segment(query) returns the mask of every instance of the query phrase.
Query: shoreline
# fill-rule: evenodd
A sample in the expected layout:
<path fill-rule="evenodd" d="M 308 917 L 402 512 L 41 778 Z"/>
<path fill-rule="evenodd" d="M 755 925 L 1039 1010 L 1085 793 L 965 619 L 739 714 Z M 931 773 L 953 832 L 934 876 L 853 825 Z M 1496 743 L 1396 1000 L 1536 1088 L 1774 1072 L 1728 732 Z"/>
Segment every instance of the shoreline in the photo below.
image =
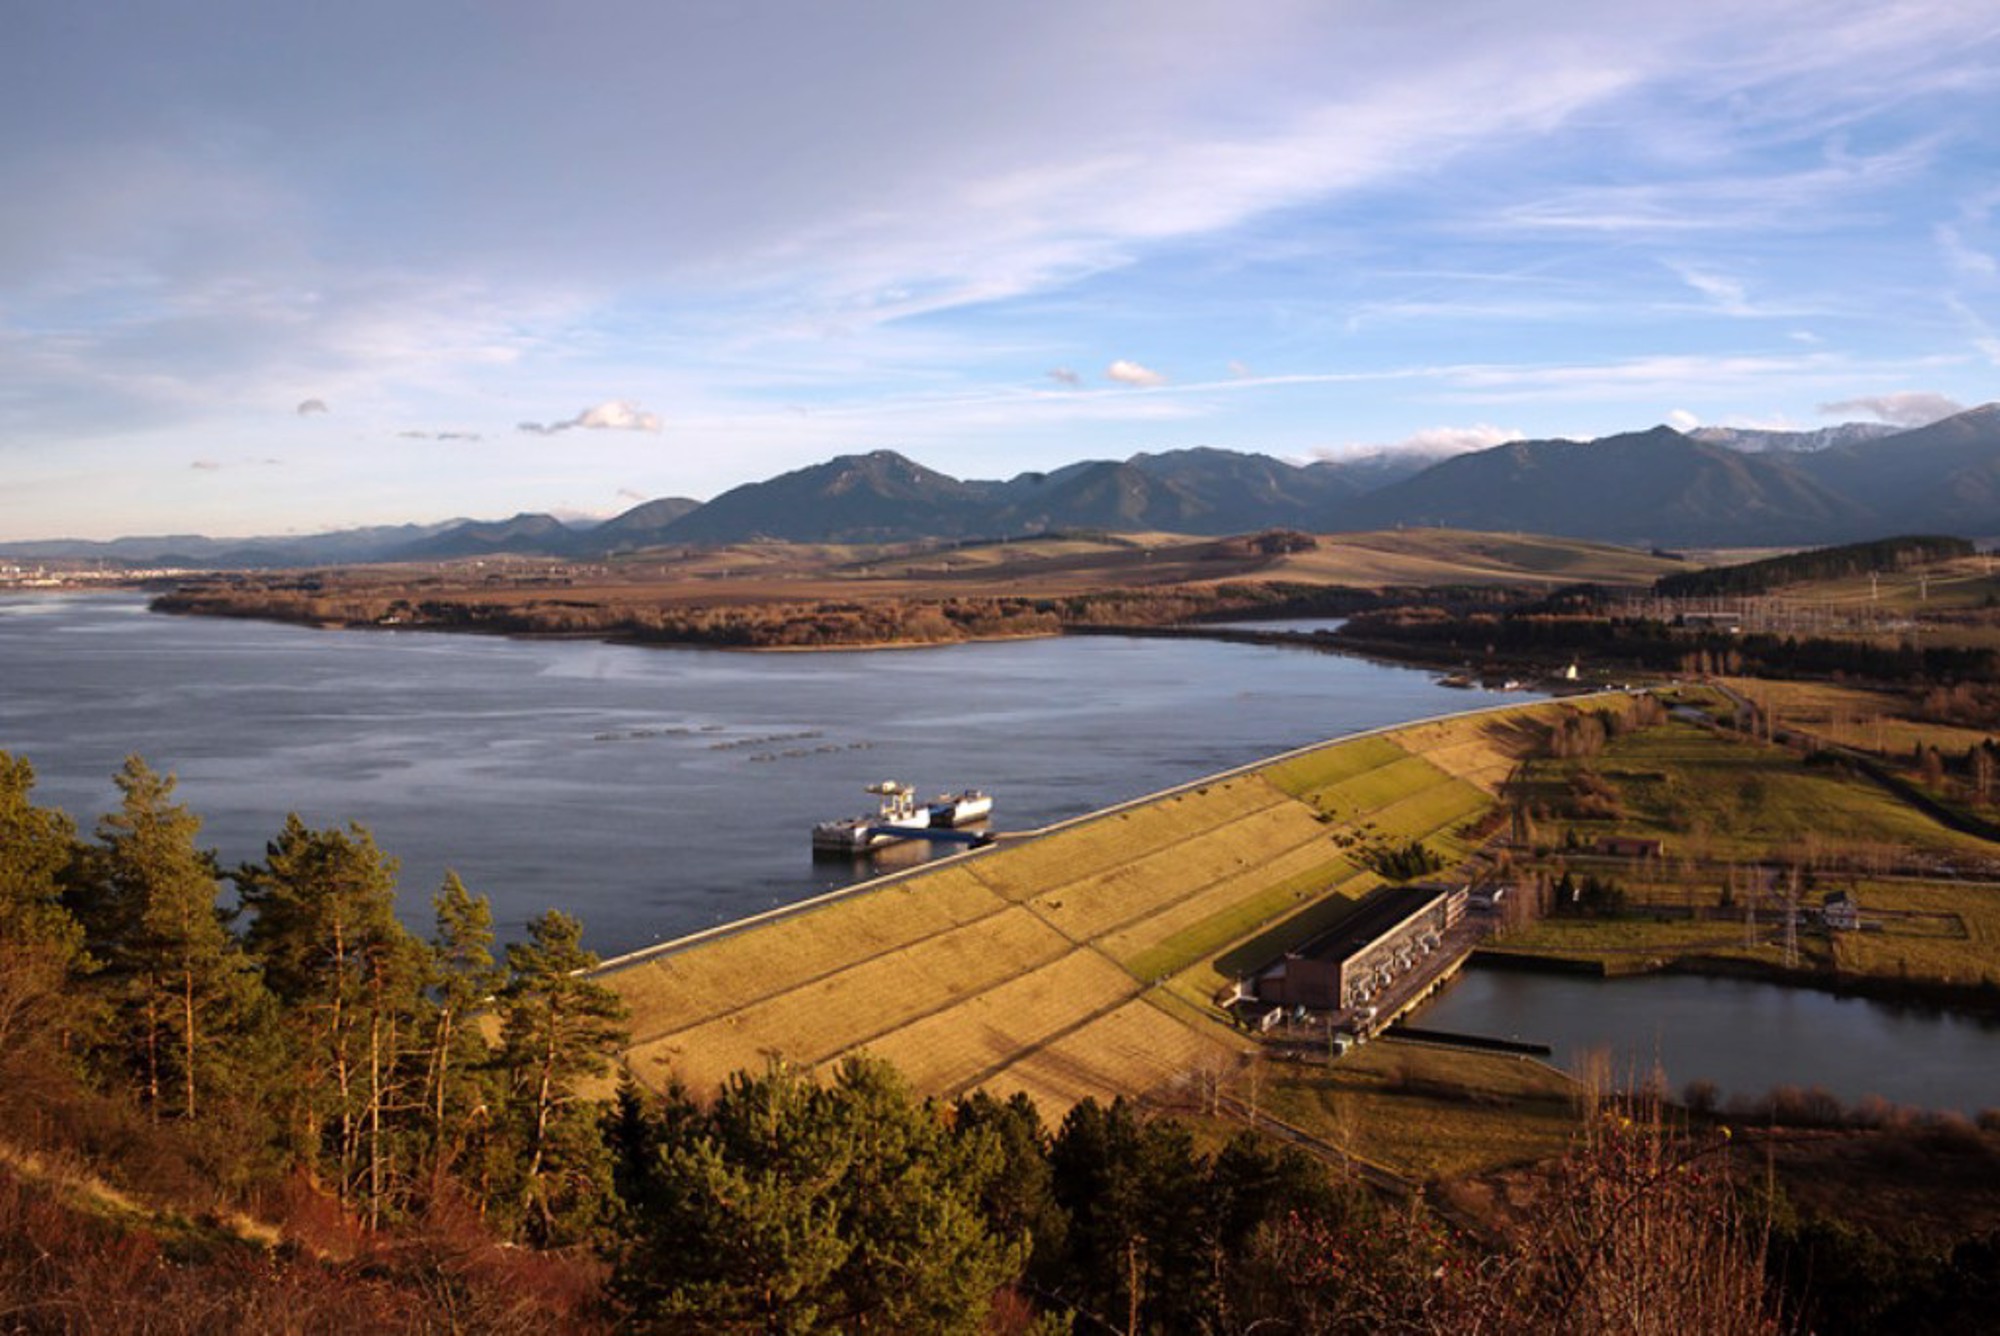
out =
<path fill-rule="evenodd" d="M 1961 984 L 1938 980 L 1911 979 L 1789 968 L 1757 961 L 1698 955 L 1647 959 L 1619 969 L 1604 960 L 1483 946 L 1475 950 L 1467 965 L 1476 968 L 1597 978 L 1607 982 L 1660 975 L 1732 979 L 1803 989 L 1843 998 L 1853 997 L 1905 1009 L 1945 1013 L 1980 1020 L 2000 1020 L 2000 986 L 1989 981 Z"/>
<path fill-rule="evenodd" d="M 1151 639 L 1184 639 L 1316 651 L 1419 671 L 1450 673 L 1466 666 L 1417 649 L 1377 640 L 1343 641 L 1336 633 L 1259 630 L 1227 621 L 1120 624 L 1082 623 L 1052 629 L 936 640 L 893 639 L 817 644 L 749 644 L 697 638 L 669 638 L 640 634 L 624 628 L 596 630 L 541 630 L 445 621 L 389 624 L 363 619 L 341 620 L 215 607 L 170 606 L 162 594 L 147 600 L 147 611 L 164 615 L 248 620 L 330 631 L 391 632 L 405 631 L 492 636 L 525 641 L 591 641 L 646 649 L 677 650 L 691 649 L 754 654 L 803 654 L 944 649 L 957 646 L 1094 636 Z M 1566 686 L 1578 694 L 1616 688 L 1614 682 L 1568 682 L 1556 676 L 1571 660 L 1540 662 L 1517 661 L 1510 666 L 1532 689 L 1561 693 Z M 1247 613 L 1244 621 L 1253 621 L 1262 613 Z"/>

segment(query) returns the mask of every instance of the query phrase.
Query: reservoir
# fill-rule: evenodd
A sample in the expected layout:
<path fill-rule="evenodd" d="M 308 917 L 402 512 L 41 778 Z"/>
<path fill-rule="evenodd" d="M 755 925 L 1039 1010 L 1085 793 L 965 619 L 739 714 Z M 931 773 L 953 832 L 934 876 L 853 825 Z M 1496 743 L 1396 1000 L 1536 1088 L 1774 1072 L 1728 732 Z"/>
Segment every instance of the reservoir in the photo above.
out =
<path fill-rule="evenodd" d="M 1895 1104 L 1972 1113 L 2000 1106 L 2000 1023 L 1750 980 L 1667 974 L 1608 980 L 1588 976 L 1473 968 L 1411 1019 L 1426 1028 L 1550 1044 L 1556 1064 L 1575 1073 L 1592 1050 L 1604 1053 L 1613 1083 L 1624 1085 L 1663 1073 L 1667 1091 L 1677 1097 L 1691 1081 L 1710 1080 L 1724 1096 L 1754 1099 L 1781 1085 L 1822 1088 L 1850 1107 L 1872 1094 Z"/>
<path fill-rule="evenodd" d="M 592 948 L 610 956 L 849 883 L 869 866 L 813 862 L 808 837 L 813 822 L 873 810 L 863 785 L 889 779 L 915 784 L 921 797 L 976 786 L 997 796 L 996 829 L 1030 829 L 1329 737 L 1508 699 L 1438 687 L 1429 673 L 1299 648 L 1115 637 L 1053 638 L 911 650 L 762 654 L 398 631 L 327 631 L 261 622 L 151 615 L 138 595 L 0 595 L 0 748 L 33 762 L 37 802 L 70 812 L 86 836 L 117 799 L 111 777 L 130 752 L 179 777 L 178 797 L 205 820 L 202 840 L 229 866 L 259 858 L 291 810 L 316 827 L 359 821 L 400 864 L 403 918 L 428 935 L 430 898 L 448 867 L 492 900 L 502 939 L 549 906 L 579 915 Z M 888 857 L 920 860 L 923 848 L 904 846 Z"/>

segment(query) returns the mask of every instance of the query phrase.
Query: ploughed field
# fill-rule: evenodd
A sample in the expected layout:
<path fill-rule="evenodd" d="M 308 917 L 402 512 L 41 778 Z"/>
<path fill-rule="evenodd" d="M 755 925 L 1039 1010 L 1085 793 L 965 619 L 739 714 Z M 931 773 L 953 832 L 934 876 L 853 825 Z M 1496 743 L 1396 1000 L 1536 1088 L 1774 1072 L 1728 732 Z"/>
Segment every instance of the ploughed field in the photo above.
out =
<path fill-rule="evenodd" d="M 1422 839 L 1450 859 L 1469 852 L 1497 790 L 1561 706 L 1541 703 L 1332 743 L 892 878 L 788 915 L 610 963 L 600 975 L 632 1008 L 628 1069 L 648 1086 L 678 1080 L 698 1094 L 776 1059 L 818 1071 L 862 1050 L 894 1061 L 925 1094 L 1026 1091 L 1053 1117 L 1084 1097 L 1136 1096 L 1234 1067 L 1248 1046 L 1212 1004 L 1218 989 L 1340 919 L 1381 882 L 1362 862 L 1367 849 Z"/>

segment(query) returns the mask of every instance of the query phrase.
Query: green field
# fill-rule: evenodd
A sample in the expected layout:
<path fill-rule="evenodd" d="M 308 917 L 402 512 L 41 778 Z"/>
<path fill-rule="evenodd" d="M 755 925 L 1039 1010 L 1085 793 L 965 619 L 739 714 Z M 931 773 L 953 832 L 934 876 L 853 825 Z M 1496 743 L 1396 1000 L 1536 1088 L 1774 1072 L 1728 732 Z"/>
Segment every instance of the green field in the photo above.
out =
<path fill-rule="evenodd" d="M 1748 961 L 1775 967 L 1787 962 L 1782 906 L 1793 895 L 1806 913 L 1793 942 L 1795 968 L 1874 977 L 1963 984 L 2000 976 L 2000 888 L 1943 881 L 1923 886 L 1880 877 L 1881 870 L 1911 858 L 1930 857 L 1975 866 L 2000 854 L 1999 847 L 1946 827 L 1867 778 L 1837 766 L 1810 764 L 1795 752 L 1680 723 L 1671 723 L 1613 740 L 1598 757 L 1532 763 L 1524 787 L 1541 818 L 1534 833 L 1544 857 L 1524 867 L 1528 875 L 1611 878 L 1625 894 L 1625 911 L 1598 916 L 1561 914 L 1506 933 L 1496 948 L 1597 962 L 1613 973 L 1640 970 L 1687 956 Z M 1598 859 L 1587 851 L 1605 835 L 1658 838 L 1664 846 L 1661 861 Z M 1824 930 L 1813 914 L 1827 894 L 1838 891 L 1853 895 L 1862 906 L 1866 931 Z M 1607 792 L 1620 814 L 1581 819 L 1573 812 L 1581 774 L 1599 805 Z M 1759 875 L 1756 864 L 1787 865 L 1791 872 Z"/>
<path fill-rule="evenodd" d="M 1722 736 L 1687 723 L 1673 722 L 1616 739 L 1600 756 L 1570 761 L 1537 761 L 1526 774 L 1533 798 L 1554 813 L 1539 833 L 1558 842 L 1569 829 L 1586 843 L 1606 833 L 1661 838 L 1671 853 L 1748 861 L 1810 848 L 1826 854 L 1893 848 L 1976 854 L 1991 848 L 1984 841 L 1948 829 L 1873 783 L 1828 767 L 1811 767 L 1787 749 Z M 1613 820 L 1564 816 L 1565 795 L 1579 770 L 1598 775 L 1616 791 L 1623 813 Z"/>

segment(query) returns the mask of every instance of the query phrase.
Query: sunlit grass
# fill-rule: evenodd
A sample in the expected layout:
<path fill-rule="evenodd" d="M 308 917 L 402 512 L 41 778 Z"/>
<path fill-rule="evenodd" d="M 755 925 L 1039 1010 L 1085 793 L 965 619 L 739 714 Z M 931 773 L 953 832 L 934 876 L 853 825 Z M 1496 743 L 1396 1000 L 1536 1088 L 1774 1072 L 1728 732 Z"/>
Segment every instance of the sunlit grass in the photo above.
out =
<path fill-rule="evenodd" d="M 1327 1067 L 1266 1064 L 1258 1097 L 1265 1110 L 1346 1152 L 1414 1178 L 1428 1180 L 1474 1174 L 1549 1157 L 1567 1149 L 1580 1125 L 1575 1082 L 1546 1064 L 1511 1056 L 1471 1053 L 1396 1042 L 1379 1042 L 1363 1046 Z"/>

